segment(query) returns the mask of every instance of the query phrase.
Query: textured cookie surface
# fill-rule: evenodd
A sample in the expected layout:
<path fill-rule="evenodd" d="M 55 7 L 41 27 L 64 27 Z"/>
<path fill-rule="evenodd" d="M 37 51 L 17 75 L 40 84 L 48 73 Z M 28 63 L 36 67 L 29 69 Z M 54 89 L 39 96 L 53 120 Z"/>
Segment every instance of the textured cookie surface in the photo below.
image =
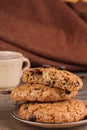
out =
<path fill-rule="evenodd" d="M 59 70 L 55 68 L 49 67 L 51 68 L 32 68 L 25 70 L 23 74 L 22 79 L 24 82 L 35 83 L 43 84 L 49 87 L 54 87 L 64 89 L 71 91 L 78 90 L 81 88 L 82 88 L 83 84 L 81 79 L 76 75 L 72 73 L 65 70 Z"/>
<path fill-rule="evenodd" d="M 50 123 L 59 123 L 70 122 L 74 122 L 79 120 L 83 118 L 87 115 L 87 109 L 83 103 L 81 102 L 83 101 L 78 100 L 70 99 L 72 100 L 63 101 L 52 103 L 26 103 L 21 105 L 18 112 L 18 115 L 23 119 L 31 121 Z"/>
<path fill-rule="evenodd" d="M 58 88 L 51 88 L 44 85 L 38 84 L 31 84 L 28 83 L 21 85 L 18 87 L 17 87 L 13 90 L 11 94 L 11 98 L 13 101 L 20 102 L 25 101 L 23 102 L 28 101 L 33 101 L 46 102 L 50 102 L 54 101 L 63 100 L 69 99 L 75 97 L 78 92 L 79 91 L 73 91 L 71 92 L 67 90 L 68 91 Z"/>

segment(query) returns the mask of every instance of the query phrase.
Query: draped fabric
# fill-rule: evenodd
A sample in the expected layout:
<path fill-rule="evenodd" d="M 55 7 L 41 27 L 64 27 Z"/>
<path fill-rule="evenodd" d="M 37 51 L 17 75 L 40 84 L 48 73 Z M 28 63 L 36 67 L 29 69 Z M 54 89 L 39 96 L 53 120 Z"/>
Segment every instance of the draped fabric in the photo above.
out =
<path fill-rule="evenodd" d="M 32 67 L 41 66 L 45 64 L 57 67 L 64 66 L 65 66 L 67 70 L 74 71 L 87 71 L 87 3 L 83 2 L 73 3 L 64 3 L 63 1 L 59 0 L 6 0 L 1 0 L 0 3 L 0 50 L 6 50 L 17 51 L 21 52 L 27 57 L 30 59 Z"/>

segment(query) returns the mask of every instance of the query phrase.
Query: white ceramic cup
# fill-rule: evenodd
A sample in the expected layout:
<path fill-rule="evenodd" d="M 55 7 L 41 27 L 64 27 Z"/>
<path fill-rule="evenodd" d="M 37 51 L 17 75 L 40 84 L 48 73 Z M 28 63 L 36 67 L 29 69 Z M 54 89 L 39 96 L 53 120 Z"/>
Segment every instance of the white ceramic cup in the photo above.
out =
<path fill-rule="evenodd" d="M 15 87 L 13 86 L 17 86 L 20 82 L 21 76 L 22 76 L 22 72 L 26 69 L 30 67 L 30 62 L 27 58 L 23 56 L 24 55 L 18 52 L 8 51 L 0 51 L 0 90 L 1 88 L 3 89 L 10 88 L 8 89 Z"/>

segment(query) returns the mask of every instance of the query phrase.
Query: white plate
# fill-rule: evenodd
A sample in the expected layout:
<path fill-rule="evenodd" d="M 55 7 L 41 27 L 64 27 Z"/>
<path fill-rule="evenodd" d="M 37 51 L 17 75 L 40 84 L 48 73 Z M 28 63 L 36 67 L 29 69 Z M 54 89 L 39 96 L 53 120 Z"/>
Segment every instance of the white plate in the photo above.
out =
<path fill-rule="evenodd" d="M 16 108 L 15 109 L 11 111 L 11 115 L 16 119 L 22 122 L 26 123 L 30 125 L 42 127 L 47 128 L 67 128 L 81 125 L 86 124 L 87 124 L 87 118 L 76 122 L 68 123 L 62 123 L 58 124 L 54 123 L 56 124 L 47 123 L 43 123 L 33 122 L 22 119 L 18 116 L 18 107 Z M 87 105 L 87 101 L 82 101 L 85 102 L 86 106 Z"/>

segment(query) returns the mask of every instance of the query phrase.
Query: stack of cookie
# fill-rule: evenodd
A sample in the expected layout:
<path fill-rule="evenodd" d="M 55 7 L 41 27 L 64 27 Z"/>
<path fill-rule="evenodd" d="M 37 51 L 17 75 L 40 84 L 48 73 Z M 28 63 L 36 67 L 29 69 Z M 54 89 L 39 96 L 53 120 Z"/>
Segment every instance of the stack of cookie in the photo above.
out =
<path fill-rule="evenodd" d="M 13 101 L 20 102 L 22 103 L 19 108 L 18 111 L 19 116 L 23 119 L 31 121 L 41 122 L 50 123 L 55 123 L 72 122 L 77 121 L 83 118 L 87 115 L 87 109 L 85 105 L 82 101 L 73 98 L 77 95 L 77 94 L 80 89 L 82 88 L 83 84 L 80 78 L 74 74 L 69 72 L 65 70 L 58 70 L 55 68 L 49 67 L 51 68 L 32 68 L 25 70 L 23 74 L 22 79 L 25 83 L 17 87 L 13 90 L 11 94 L 11 98 Z"/>

